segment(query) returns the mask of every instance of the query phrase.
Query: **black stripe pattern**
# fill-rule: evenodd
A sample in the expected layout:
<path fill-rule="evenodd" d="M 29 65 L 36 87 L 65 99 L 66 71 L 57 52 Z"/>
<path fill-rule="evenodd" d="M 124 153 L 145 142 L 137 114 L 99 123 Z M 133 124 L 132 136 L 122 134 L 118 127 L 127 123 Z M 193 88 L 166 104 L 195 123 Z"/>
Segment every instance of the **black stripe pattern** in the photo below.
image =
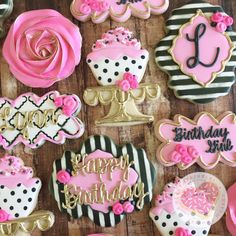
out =
<path fill-rule="evenodd" d="M 5 31 L 3 27 L 3 21 L 8 17 L 9 17 L 12 12 L 13 8 L 13 0 L 1 0 L 0 7 L 0 38 L 4 36 L 5 35 Z"/>
<path fill-rule="evenodd" d="M 142 149 L 136 149 L 133 145 L 129 143 L 123 146 L 118 146 L 107 136 L 96 135 L 88 138 L 82 145 L 80 149 L 77 153 L 82 155 L 91 153 L 99 149 L 102 151 L 111 153 L 115 158 L 119 158 L 120 156 L 128 154 L 130 161 L 134 161 L 134 166 L 131 167 L 139 174 L 138 182 L 143 182 L 145 186 L 145 191 L 150 193 L 144 199 L 144 203 L 150 203 L 152 199 L 152 190 L 155 183 L 156 177 L 156 172 L 151 162 L 147 159 L 146 152 Z M 116 215 L 111 211 L 107 213 L 100 212 L 92 209 L 89 205 L 78 205 L 73 209 L 65 209 L 61 206 L 65 201 L 65 197 L 63 191 L 64 185 L 57 182 L 56 175 L 58 171 L 63 170 L 72 170 L 71 158 L 74 153 L 70 151 L 66 151 L 61 159 L 59 159 L 54 162 L 53 169 L 49 186 L 50 186 L 50 190 L 58 204 L 59 209 L 64 212 L 66 212 L 74 218 L 79 218 L 82 216 L 88 217 L 96 224 L 103 227 L 113 227 L 121 221 L 125 216 L 124 214 L 120 215 Z"/>
<path fill-rule="evenodd" d="M 166 37 L 162 39 L 156 48 L 155 53 L 156 61 L 158 65 L 163 71 L 167 72 L 169 76 L 169 80 L 168 84 L 169 88 L 173 89 L 176 96 L 181 99 L 185 99 L 191 102 L 199 104 L 203 104 L 208 103 L 212 101 L 221 96 L 227 95 L 235 81 L 235 76 L 234 69 L 236 65 L 236 50 L 235 48 L 230 59 L 226 65 L 225 70 L 217 76 L 215 80 L 211 84 L 206 87 L 204 87 L 195 82 L 190 76 L 186 75 L 180 70 L 179 65 L 174 62 L 169 51 L 173 44 L 173 40 L 176 38 L 179 33 L 179 30 L 182 25 L 190 21 L 200 8 L 204 14 L 209 17 L 216 11 L 223 12 L 225 11 L 219 6 L 214 6 L 210 4 L 200 1 L 195 1 L 176 9 L 175 9 L 166 24 L 168 33 Z M 236 46 L 236 33 L 232 31 L 226 31 L 234 45 Z"/>

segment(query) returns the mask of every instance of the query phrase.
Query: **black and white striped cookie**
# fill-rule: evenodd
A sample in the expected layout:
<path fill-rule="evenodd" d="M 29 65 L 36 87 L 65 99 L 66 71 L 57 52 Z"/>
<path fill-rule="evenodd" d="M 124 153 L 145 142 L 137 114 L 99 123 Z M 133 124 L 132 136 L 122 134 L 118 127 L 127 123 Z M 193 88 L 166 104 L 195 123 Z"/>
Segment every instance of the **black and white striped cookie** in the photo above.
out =
<path fill-rule="evenodd" d="M 138 149 L 129 143 L 123 146 L 117 146 L 110 138 L 105 136 L 96 135 L 88 138 L 82 145 L 77 154 L 67 150 L 62 157 L 54 162 L 50 183 L 50 190 L 57 202 L 59 208 L 62 212 L 66 212 L 74 218 L 79 218 L 82 216 L 87 216 L 95 223 L 100 226 L 105 227 L 115 226 L 124 218 L 126 214 L 129 214 L 135 210 L 142 210 L 145 203 L 149 203 L 152 198 L 152 191 L 155 180 L 155 170 L 153 166 L 149 161 L 144 150 L 139 148 Z"/>
<path fill-rule="evenodd" d="M 13 8 L 13 0 L 2 0 L 0 4 L 0 38 L 4 36 L 5 35 L 5 31 L 3 26 L 4 20 L 8 17 L 9 17 L 12 12 Z"/>
<path fill-rule="evenodd" d="M 221 6 L 215 6 L 198 0 L 192 2 L 177 9 L 173 10 L 172 15 L 168 20 L 166 24 L 167 28 L 167 36 L 160 41 L 155 51 L 156 61 L 159 67 L 169 75 L 169 80 L 168 85 L 174 92 L 177 98 L 184 99 L 194 103 L 201 104 L 209 103 L 219 97 L 227 95 L 235 81 L 235 76 L 234 69 L 236 65 L 236 33 L 232 31 L 233 19 L 226 14 Z"/>

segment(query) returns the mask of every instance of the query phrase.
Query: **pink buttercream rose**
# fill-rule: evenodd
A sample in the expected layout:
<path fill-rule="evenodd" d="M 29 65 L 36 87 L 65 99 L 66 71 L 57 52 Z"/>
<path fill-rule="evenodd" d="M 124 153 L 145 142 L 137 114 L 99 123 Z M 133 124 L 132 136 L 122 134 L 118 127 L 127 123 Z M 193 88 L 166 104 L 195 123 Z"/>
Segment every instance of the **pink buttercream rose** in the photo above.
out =
<path fill-rule="evenodd" d="M 84 3 L 82 4 L 81 4 L 80 8 L 80 12 L 86 15 L 89 15 L 90 14 L 92 10 L 90 6 L 88 4 Z"/>
<path fill-rule="evenodd" d="M 1 209 L 0 210 L 0 222 L 3 223 L 1 222 L 6 222 L 8 220 L 10 215 L 5 211 Z"/>
<path fill-rule="evenodd" d="M 191 163 L 193 159 L 190 155 L 186 154 L 187 155 L 183 155 L 181 158 L 181 162 L 186 165 Z"/>
<path fill-rule="evenodd" d="M 70 180 L 71 178 L 70 174 L 66 171 L 65 170 L 61 170 L 57 173 L 56 177 L 59 182 L 63 184 L 67 184 Z"/>
<path fill-rule="evenodd" d="M 179 152 L 175 151 L 173 152 L 172 152 L 170 157 L 170 161 L 174 163 L 179 163 L 181 160 L 181 154 Z"/>
<path fill-rule="evenodd" d="M 116 203 L 112 206 L 112 211 L 113 211 L 115 215 L 119 215 L 123 213 L 124 210 L 122 204 L 118 202 Z"/>
<path fill-rule="evenodd" d="M 216 29 L 217 31 L 221 33 L 224 33 L 226 31 L 227 27 L 225 23 L 221 22 L 219 22 L 218 24 L 217 22 Z"/>
<path fill-rule="evenodd" d="M 132 213 L 134 210 L 134 206 L 128 201 L 127 201 L 123 204 L 123 208 L 124 212 L 128 213 Z"/>
<path fill-rule="evenodd" d="M 177 144 L 175 148 L 175 151 L 179 152 L 182 156 L 183 155 L 187 154 L 187 147 L 185 145 L 181 144 Z"/>
<path fill-rule="evenodd" d="M 188 148 L 188 152 L 190 156 L 191 154 L 191 157 L 195 158 L 194 159 L 199 157 L 199 153 L 193 146 L 189 146 Z"/>
<path fill-rule="evenodd" d="M 55 106 L 57 107 L 61 107 L 63 104 L 63 98 L 61 97 L 56 97 L 54 101 Z"/>
<path fill-rule="evenodd" d="M 234 19 L 232 17 L 228 16 L 224 16 L 223 22 L 228 28 L 228 26 L 232 26 L 234 22 Z"/>
<path fill-rule="evenodd" d="M 222 22 L 224 18 L 223 14 L 219 12 L 215 13 L 211 16 L 211 21 L 217 23 Z"/>
<path fill-rule="evenodd" d="M 48 87 L 55 83 L 55 82 L 66 78 L 72 74 L 76 65 L 80 62 L 81 52 L 81 46 L 82 40 L 79 28 L 70 21 L 55 10 L 44 9 L 42 10 L 37 10 L 29 11 L 19 15 L 11 27 L 3 46 L 3 55 L 10 67 L 10 70 L 15 77 L 27 86 L 34 87 Z"/>
<path fill-rule="evenodd" d="M 179 228 L 176 228 L 175 232 L 175 236 L 192 236 L 192 234 L 188 231 L 190 230 L 181 227 L 177 227 Z"/>

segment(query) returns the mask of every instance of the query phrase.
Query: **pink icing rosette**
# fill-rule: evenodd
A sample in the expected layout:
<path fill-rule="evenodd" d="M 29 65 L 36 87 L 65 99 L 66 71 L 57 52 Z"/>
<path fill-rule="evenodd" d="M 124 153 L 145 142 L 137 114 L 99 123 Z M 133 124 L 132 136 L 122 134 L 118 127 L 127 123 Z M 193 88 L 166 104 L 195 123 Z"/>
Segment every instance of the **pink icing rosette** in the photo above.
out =
<path fill-rule="evenodd" d="M 17 17 L 17 18 L 11 27 L 3 46 L 3 55 L 10 67 L 10 70 L 17 79 L 26 85 L 32 87 L 49 87 L 57 81 L 64 79 L 71 75 L 80 61 L 82 40 L 79 28 L 55 10 L 45 9 L 43 10 L 37 10 L 26 12 Z"/>

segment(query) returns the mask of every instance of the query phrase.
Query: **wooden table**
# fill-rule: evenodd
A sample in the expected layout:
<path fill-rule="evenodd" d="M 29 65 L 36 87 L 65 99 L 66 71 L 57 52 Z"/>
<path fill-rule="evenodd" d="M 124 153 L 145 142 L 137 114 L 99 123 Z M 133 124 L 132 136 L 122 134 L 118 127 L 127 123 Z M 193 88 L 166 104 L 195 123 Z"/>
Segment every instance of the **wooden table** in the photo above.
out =
<path fill-rule="evenodd" d="M 154 114 L 155 118 L 154 124 L 129 127 L 112 128 L 101 128 L 94 125 L 95 118 L 102 117 L 106 112 L 108 108 L 100 107 L 89 107 L 84 105 L 80 114 L 80 118 L 85 122 L 86 128 L 85 134 L 81 139 L 75 140 L 68 140 L 65 145 L 57 146 L 50 143 L 47 143 L 37 150 L 32 150 L 20 145 L 8 153 L 21 157 L 27 165 L 34 167 L 37 176 L 41 178 L 43 183 L 43 187 L 40 194 L 38 208 L 41 209 L 47 209 L 53 211 L 56 217 L 56 221 L 54 226 L 50 231 L 42 233 L 38 231 L 33 232 L 33 236 L 84 236 L 89 233 L 100 232 L 104 232 L 116 235 L 123 236 L 127 235 L 134 236 L 143 236 L 160 235 L 148 215 L 150 207 L 148 204 L 141 212 L 136 212 L 129 216 L 115 228 L 110 228 L 104 229 L 94 225 L 89 219 L 85 218 L 74 220 L 59 211 L 56 202 L 50 194 L 48 190 L 48 182 L 51 172 L 53 161 L 61 156 L 64 150 L 77 150 L 81 142 L 90 135 L 95 134 L 104 134 L 109 136 L 114 139 L 117 143 L 131 142 L 139 147 L 145 148 L 150 159 L 154 164 L 157 170 L 158 175 L 157 183 L 155 187 L 155 194 L 161 191 L 165 183 L 172 180 L 177 175 L 182 177 L 189 173 L 203 170 L 196 165 L 185 171 L 179 171 L 176 167 L 168 168 L 163 168 L 157 161 L 155 157 L 156 148 L 159 143 L 154 136 L 154 126 L 155 122 L 162 118 L 172 118 L 175 114 L 180 113 L 192 118 L 200 111 L 206 111 L 210 112 L 214 115 L 218 115 L 222 112 L 229 110 L 236 112 L 236 104 L 234 101 L 236 94 L 236 87 L 232 88 L 231 93 L 227 96 L 218 99 L 210 104 L 204 105 L 194 105 L 188 102 L 176 99 L 171 90 L 167 88 L 167 75 L 159 70 L 156 65 L 154 59 L 154 49 L 157 42 L 165 35 L 164 30 L 165 20 L 170 16 L 171 10 L 188 2 L 188 0 L 170 0 L 170 7 L 167 13 L 161 16 L 154 16 L 146 21 L 132 18 L 124 24 L 119 24 L 109 20 L 99 25 L 92 24 L 91 22 L 83 23 L 79 23 L 72 16 L 69 9 L 71 0 L 14 0 L 14 12 L 7 21 L 8 27 L 20 13 L 33 9 L 48 8 L 52 8 L 60 12 L 80 27 L 81 33 L 84 40 L 82 51 L 82 60 L 76 70 L 70 78 L 60 82 L 47 89 L 32 89 L 25 86 L 12 77 L 9 71 L 8 66 L 1 55 L 0 63 L 1 81 L 0 87 L 2 96 L 6 96 L 13 99 L 22 93 L 32 91 L 39 95 L 42 95 L 51 90 L 57 90 L 63 93 L 74 93 L 82 97 L 84 89 L 89 86 L 96 86 L 97 84 L 85 60 L 86 56 L 91 50 L 92 44 L 100 37 L 102 33 L 111 28 L 117 26 L 122 25 L 132 30 L 141 41 L 144 48 L 148 49 L 150 53 L 150 59 L 144 80 L 147 82 L 158 82 L 161 87 L 162 91 L 160 99 L 155 102 L 146 102 L 139 107 L 144 113 Z M 234 168 L 228 167 L 220 163 L 214 170 L 208 171 L 222 180 L 227 188 L 236 181 L 236 172 Z M 225 1 L 211 0 L 210 3 L 223 5 L 227 14 L 236 16 L 236 0 L 223 0 Z M 224 217 L 213 226 L 210 233 L 224 236 L 228 235 Z M 1 150 L 3 156 L 5 152 Z"/>

